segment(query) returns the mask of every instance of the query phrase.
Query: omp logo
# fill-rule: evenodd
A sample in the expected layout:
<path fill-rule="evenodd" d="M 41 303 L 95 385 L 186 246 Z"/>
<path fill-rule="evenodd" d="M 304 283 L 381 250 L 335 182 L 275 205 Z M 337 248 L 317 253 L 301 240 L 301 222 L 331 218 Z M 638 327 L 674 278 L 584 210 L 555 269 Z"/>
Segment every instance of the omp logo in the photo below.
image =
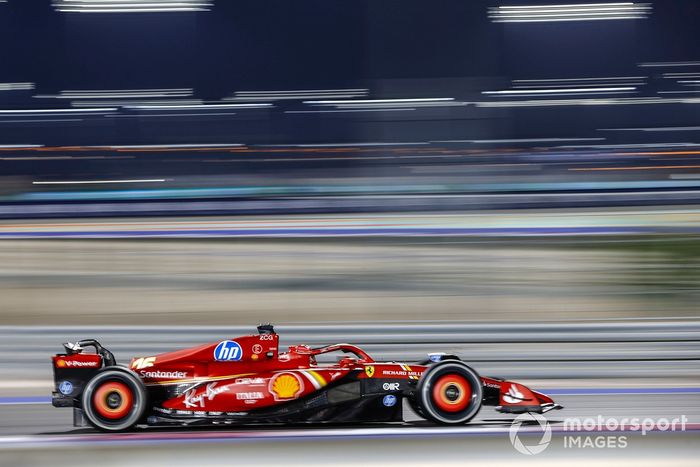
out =
<path fill-rule="evenodd" d="M 535 455 L 544 451 L 550 444 L 552 436 L 552 430 L 546 418 L 541 415 L 533 413 L 524 413 L 514 419 L 509 430 L 509 434 L 510 440 L 514 448 L 522 454 L 531 455 Z M 534 444 L 524 444 L 520 437 L 520 430 L 523 424 L 540 428 L 534 432 L 535 438 L 541 433 L 540 440 Z"/>
<path fill-rule="evenodd" d="M 366 366 L 365 368 L 365 372 L 368 378 L 372 378 L 375 372 L 375 370 L 374 366 Z"/>
<path fill-rule="evenodd" d="M 214 351 L 214 359 L 217 361 L 237 361 L 241 360 L 243 352 L 241 346 L 237 342 L 228 340 L 219 343 L 216 347 Z"/>

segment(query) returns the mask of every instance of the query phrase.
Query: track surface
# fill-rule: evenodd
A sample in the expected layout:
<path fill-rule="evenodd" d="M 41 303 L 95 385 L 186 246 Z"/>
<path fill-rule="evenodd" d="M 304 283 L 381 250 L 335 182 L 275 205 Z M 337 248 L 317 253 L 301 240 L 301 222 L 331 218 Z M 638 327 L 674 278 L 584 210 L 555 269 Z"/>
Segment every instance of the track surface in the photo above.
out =
<path fill-rule="evenodd" d="M 492 407 L 484 407 L 473 421 L 467 426 L 456 429 L 452 428 L 433 427 L 421 422 L 409 409 L 405 409 L 406 421 L 416 424 L 412 430 L 408 427 L 376 426 L 365 432 L 352 432 L 362 427 L 335 427 L 329 432 L 301 426 L 291 432 L 286 428 L 276 428 L 271 430 L 267 427 L 183 430 L 170 428 L 151 429 L 123 435 L 99 435 L 95 438 L 91 429 L 77 429 L 72 426 L 72 413 L 70 409 L 55 409 L 44 398 L 0 398 L 0 436 L 43 435 L 46 442 L 59 443 L 68 442 L 70 438 L 58 438 L 53 435 L 75 435 L 80 440 L 93 440 L 103 436 L 112 441 L 156 443 L 168 438 L 175 440 L 204 440 L 239 438 L 291 438 L 301 436 L 297 433 L 331 437 L 382 435 L 398 436 L 437 433 L 455 433 L 466 436 L 479 434 L 507 432 L 514 416 L 496 413 Z M 600 388 L 577 388 L 550 390 L 537 388 L 548 392 L 566 409 L 546 414 L 555 429 L 566 418 L 596 418 L 600 415 L 604 417 L 629 418 L 686 418 L 688 429 L 700 429 L 700 388 L 630 388 L 622 389 Z M 43 438 L 20 438 L 17 443 L 41 442 Z M 0 447 L 11 442 L 0 437 Z"/>
<path fill-rule="evenodd" d="M 366 344 L 379 359 L 395 356 L 417 357 L 429 349 L 460 349 L 481 362 L 473 364 L 486 375 L 496 370 L 502 376 L 540 378 L 522 381 L 553 396 L 566 409 L 546 414 L 554 433 L 550 446 L 539 456 L 524 456 L 513 449 L 508 435 L 513 417 L 497 413 L 490 407 L 483 408 L 471 425 L 456 428 L 427 426 L 406 409 L 407 426 L 237 427 L 195 429 L 147 429 L 125 434 L 107 435 L 73 427 L 71 410 L 52 408 L 47 400 L 51 387 L 48 358 L 64 340 L 97 336 L 122 359 L 250 331 L 243 327 L 172 327 L 167 329 L 66 327 L 0 327 L 0 465 L 94 465 L 97 458 L 102 465 L 230 465 L 233 460 L 242 465 L 268 466 L 327 465 L 463 465 L 469 459 L 492 465 L 508 462 L 556 465 L 578 459 L 604 464 L 647 466 L 664 464 L 697 465 L 700 435 L 700 369 L 696 358 L 699 324 L 692 320 L 603 321 L 599 322 L 504 324 L 415 323 L 408 325 L 278 326 L 284 345 L 294 342 L 318 343 L 345 340 Z M 685 431 L 641 433 L 612 431 L 597 426 L 593 432 L 563 432 L 566 418 L 595 419 L 601 417 L 686 420 Z M 568 448 L 563 444 L 566 437 L 627 437 L 627 448 Z M 530 425 L 522 435 L 528 444 L 538 444 L 542 432 Z M 625 357 L 610 361 L 600 357 L 616 352 Z M 574 374 L 589 371 L 589 379 Z"/>
<path fill-rule="evenodd" d="M 194 238 L 217 237 L 307 237 L 384 236 L 509 236 L 554 235 L 684 234 L 699 234 L 700 209 L 695 206 L 688 207 L 620 208 L 604 210 L 579 209 L 575 212 L 550 210 L 503 211 L 451 214 L 359 214 L 287 216 L 212 217 L 128 219 L 36 221 L 0 221 L 0 238 L 138 238 L 189 237 Z"/>
<path fill-rule="evenodd" d="M 547 450 L 537 456 L 527 456 L 519 453 L 511 446 L 507 434 L 501 433 L 467 436 L 436 431 L 426 436 L 380 436 L 350 437 L 323 439 L 305 433 L 303 437 L 258 440 L 242 439 L 229 439 L 192 442 L 176 441 L 156 444 L 88 443 L 83 442 L 44 449 L 35 445 L 24 448 L 6 448 L 1 451 L 0 465 L 94 466 L 97 462 L 102 466 L 178 466 L 211 465 L 221 466 L 240 465 L 265 467 L 322 465 L 343 466 L 369 466 L 394 467 L 410 465 L 427 466 L 485 465 L 494 466 L 530 465 L 537 466 L 575 466 L 606 465 L 644 467 L 667 465 L 696 467 L 699 451 L 697 433 L 655 433 L 644 436 L 637 434 L 627 434 L 627 447 L 623 449 L 564 448 L 564 436 L 555 434 Z M 529 443 L 536 444 L 541 435 L 534 435 Z"/>
<path fill-rule="evenodd" d="M 482 374 L 521 380 L 552 395 L 566 410 L 551 413 L 552 418 L 609 416 L 624 417 L 685 417 L 692 423 L 700 422 L 700 365 L 699 360 L 700 322 L 692 320 L 623 320 L 619 321 L 510 324 L 496 323 L 471 324 L 457 323 L 423 323 L 383 325 L 374 324 L 277 326 L 282 348 L 294 343 L 307 343 L 313 346 L 346 341 L 360 344 L 378 360 L 419 360 L 429 351 L 453 352 L 463 356 Z M 48 357 L 59 351 L 61 342 L 91 337 L 97 338 L 115 353 L 119 361 L 126 361 L 133 356 L 147 355 L 249 333 L 249 327 L 0 327 L 0 369 L 4 377 L 0 389 L 0 434 L 35 434 L 71 431 L 71 414 L 69 410 L 54 409 L 47 404 L 52 385 Z M 508 421 L 511 417 L 497 414 L 485 407 L 479 416 L 480 421 Z"/>
<path fill-rule="evenodd" d="M 4 421 L 0 440 L 0 465 L 42 465 L 63 466 L 94 465 L 97 459 L 103 466 L 160 465 L 244 465 L 268 466 L 337 465 L 395 466 L 402 465 L 466 465 L 475 462 L 492 465 L 532 464 L 537 466 L 586 463 L 642 466 L 671 465 L 695 466 L 700 453 L 699 391 L 692 394 L 614 394 L 604 391 L 597 395 L 557 396 L 568 408 L 548 416 L 554 436 L 546 450 L 536 456 L 526 456 L 514 450 L 509 437 L 510 417 L 495 415 L 490 409 L 483 409 L 474 422 L 464 427 L 437 427 L 418 422 L 403 426 L 238 428 L 185 430 L 174 429 L 148 430 L 116 435 L 99 434 L 70 428 L 70 413 L 41 404 L 0 405 L 0 419 Z M 684 431 L 652 431 L 643 436 L 639 431 L 609 430 L 600 426 L 591 431 L 567 431 L 562 421 L 566 417 L 660 417 L 683 416 L 690 411 Z M 543 438 L 539 426 L 523 426 L 517 434 L 527 446 L 536 446 Z M 571 447 L 571 439 L 585 440 L 610 439 L 613 447 Z M 624 438 L 625 448 L 617 447 Z"/>

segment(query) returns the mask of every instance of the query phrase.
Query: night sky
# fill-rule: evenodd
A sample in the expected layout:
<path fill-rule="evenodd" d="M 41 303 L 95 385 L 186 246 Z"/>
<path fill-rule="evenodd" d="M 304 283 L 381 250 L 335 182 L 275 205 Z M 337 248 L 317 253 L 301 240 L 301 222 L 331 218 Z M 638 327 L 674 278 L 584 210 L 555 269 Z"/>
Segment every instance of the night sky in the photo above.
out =
<path fill-rule="evenodd" d="M 201 98 L 219 98 L 235 90 L 312 88 L 353 86 L 365 79 L 495 76 L 522 78 L 601 76 L 635 72 L 638 61 L 698 59 L 700 2 L 693 0 L 656 1 L 649 20 L 539 24 L 494 24 L 487 19 L 486 8 L 500 3 L 491 1 L 442 0 L 431 2 L 411 0 L 336 1 L 320 0 L 261 0 L 249 1 L 217 0 L 212 12 L 132 14 L 122 15 L 69 14 L 54 12 L 49 0 L 12 0 L 0 6 L 0 82 L 37 82 L 37 93 L 50 93 L 65 89 L 108 89 L 154 87 L 194 87 Z"/>

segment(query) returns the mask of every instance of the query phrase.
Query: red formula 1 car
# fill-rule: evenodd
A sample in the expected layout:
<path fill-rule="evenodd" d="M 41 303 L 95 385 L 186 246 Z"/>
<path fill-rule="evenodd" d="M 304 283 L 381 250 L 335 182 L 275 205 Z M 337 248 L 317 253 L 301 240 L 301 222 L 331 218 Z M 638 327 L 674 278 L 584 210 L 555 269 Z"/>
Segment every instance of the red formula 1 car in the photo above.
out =
<path fill-rule="evenodd" d="M 92 339 L 64 345 L 66 352 L 53 357 L 55 387 L 52 402 L 55 407 L 73 407 L 75 426 L 83 426 L 87 423 L 102 431 L 124 431 L 136 426 L 257 424 L 266 423 L 301 423 L 398 422 L 403 420 L 402 404 L 405 399 L 416 413 L 426 419 L 441 424 L 463 424 L 472 419 L 483 405 L 495 406 L 496 411 L 509 413 L 544 412 L 561 407 L 547 396 L 514 382 L 481 376 L 454 355 L 430 354 L 426 360 L 418 363 L 376 362 L 358 346 L 339 344 L 318 348 L 301 345 L 291 346 L 286 353 L 278 351 L 278 336 L 271 325 L 260 325 L 256 334 L 152 356 L 134 358 L 128 368 L 117 364 L 112 353 Z M 318 363 L 316 358 L 339 351 L 344 355 L 334 363 Z M 94 347 L 95 353 L 86 353 L 83 347 Z"/>

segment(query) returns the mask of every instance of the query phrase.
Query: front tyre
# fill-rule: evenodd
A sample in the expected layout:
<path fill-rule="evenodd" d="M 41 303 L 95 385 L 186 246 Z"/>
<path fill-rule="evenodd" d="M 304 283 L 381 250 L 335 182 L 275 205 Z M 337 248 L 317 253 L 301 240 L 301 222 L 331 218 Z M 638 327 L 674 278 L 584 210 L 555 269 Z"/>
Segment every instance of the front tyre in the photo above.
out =
<path fill-rule="evenodd" d="M 483 389 L 480 377 L 472 368 L 459 361 L 444 361 L 434 365 L 423 373 L 417 387 L 417 399 L 416 404 L 420 410 L 420 414 L 427 419 L 440 424 L 464 424 L 473 418 L 480 409 L 483 397 Z"/>
<path fill-rule="evenodd" d="M 128 370 L 111 368 L 96 374 L 86 385 L 82 395 L 82 404 L 84 413 L 89 423 L 99 430 L 112 432 L 128 430 L 141 420 L 146 409 L 146 401 L 147 397 L 145 388 L 140 379 Z"/>

